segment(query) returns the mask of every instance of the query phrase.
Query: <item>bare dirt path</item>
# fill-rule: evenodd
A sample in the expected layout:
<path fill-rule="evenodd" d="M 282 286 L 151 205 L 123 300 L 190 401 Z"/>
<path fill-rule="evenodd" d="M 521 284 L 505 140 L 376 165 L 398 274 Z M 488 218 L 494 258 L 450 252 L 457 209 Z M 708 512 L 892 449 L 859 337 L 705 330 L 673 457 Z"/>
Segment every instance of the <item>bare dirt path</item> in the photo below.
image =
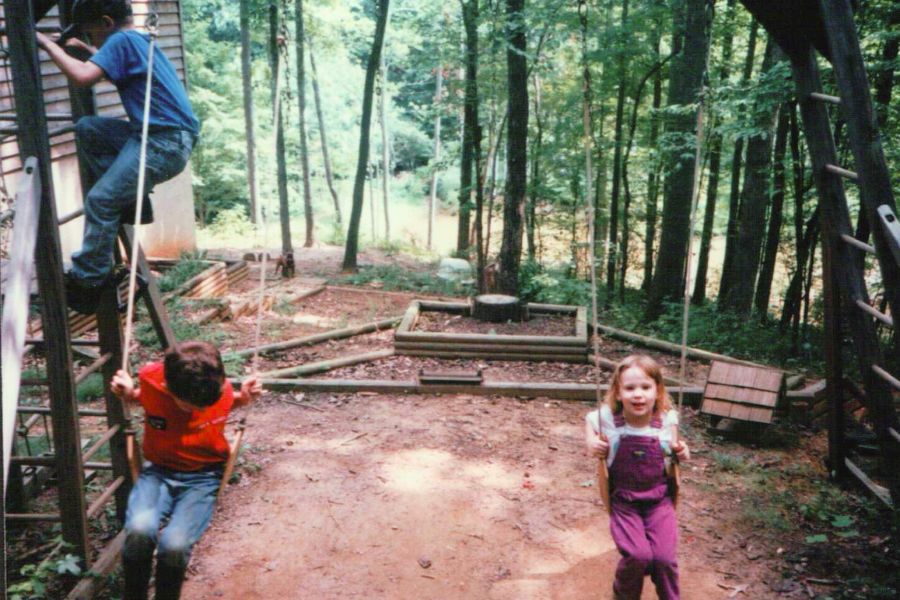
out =
<path fill-rule="evenodd" d="M 464 395 L 391 397 L 375 394 L 269 394 L 249 412 L 245 448 L 240 464 L 241 481 L 225 490 L 212 525 L 195 549 L 183 597 L 190 599 L 253 598 L 544 599 L 610 599 L 617 554 L 594 483 L 595 462 L 582 451 L 582 422 L 590 404 L 542 399 L 490 398 Z M 776 556 L 771 543 L 755 542 L 734 523 L 734 506 L 742 501 L 736 490 L 717 490 L 706 472 L 709 450 L 702 436 L 690 434 L 693 411 L 685 409 L 688 438 L 699 459 L 684 471 L 683 501 L 679 509 L 682 597 L 687 600 L 737 597 L 762 599 L 786 597 L 772 592 Z M 327 291 L 297 305 L 297 314 L 266 315 L 264 342 L 354 324 L 397 313 L 415 295 Z M 484 367 L 486 380 L 592 381 L 589 366 L 540 363 L 482 363 L 394 357 L 332 372 L 318 377 L 410 379 L 421 365 L 435 368 Z M 393 336 L 383 332 L 264 358 L 261 368 L 389 347 Z M 301 267 L 307 276 L 337 271 L 336 256 L 325 253 Z M 232 347 L 247 347 L 252 323 L 226 324 Z M 604 339 L 603 354 L 615 360 L 640 348 Z M 702 385 L 707 365 L 690 363 L 687 380 Z M 676 376 L 677 357 L 657 355 Z M 657 597 L 647 577 L 643 599 Z"/>

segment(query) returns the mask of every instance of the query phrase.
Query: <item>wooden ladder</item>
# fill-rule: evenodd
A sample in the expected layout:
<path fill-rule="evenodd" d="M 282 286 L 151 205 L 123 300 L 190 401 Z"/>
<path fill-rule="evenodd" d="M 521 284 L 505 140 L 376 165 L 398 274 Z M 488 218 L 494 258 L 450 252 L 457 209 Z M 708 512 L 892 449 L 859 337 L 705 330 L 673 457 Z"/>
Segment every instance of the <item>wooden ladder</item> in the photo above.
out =
<path fill-rule="evenodd" d="M 39 296 L 42 338 L 23 341 L 44 354 L 47 379 L 22 383 L 48 386 L 49 406 L 37 407 L 18 406 L 18 413 L 31 415 L 26 422 L 35 422 L 35 416 L 49 415 L 52 427 L 52 456 L 12 456 L 9 466 L 12 483 L 12 474 L 26 466 L 54 468 L 58 485 L 58 513 L 6 513 L 6 523 L 61 522 L 63 541 L 83 560 L 82 567 L 102 574 L 111 571 L 125 536 L 121 532 L 93 562 L 87 524 L 101 512 L 108 501 L 115 498 L 117 518 L 124 524 L 125 508 L 132 483 L 126 451 L 126 433 L 131 424 L 128 409 L 110 392 L 109 381 L 122 362 L 122 328 L 117 290 L 111 287 L 102 294 L 97 314 L 98 340 L 72 340 L 65 291 L 59 226 L 83 215 L 80 210 L 58 219 L 51 170 L 50 137 L 74 131 L 74 123 L 82 116 L 95 113 L 92 92 L 70 88 L 71 115 L 46 115 L 39 58 L 35 40 L 35 23 L 45 15 L 33 13 L 35 9 L 47 12 L 53 3 L 5 2 L 5 16 L 8 46 L 7 55 L 12 73 L 16 113 L 16 127 L 4 127 L 4 134 L 15 134 L 25 169 L 23 179 L 29 192 L 16 197 L 16 214 L 27 214 L 20 202 L 29 203 L 37 222 L 35 256 Z M 141 293 L 163 349 L 176 342 L 159 291 L 144 255 L 135 258 L 147 283 Z M 104 380 L 105 410 L 79 409 L 75 388 L 89 374 L 100 371 Z M 85 493 L 85 470 L 112 471 L 112 481 L 88 504 Z M 82 448 L 80 418 L 106 418 L 106 428 L 99 438 Z M 73 363 L 73 346 L 97 345 L 100 354 L 76 375 Z M 95 454 L 108 443 L 110 462 L 91 461 Z M 119 234 L 130 253 L 131 227 L 121 227 Z M 72 2 L 59 2 L 63 26 Z M 82 169 L 82 189 L 87 190 L 93 183 Z M 71 121 L 49 130 L 49 119 Z M 28 307 L 19 307 L 26 315 Z"/>
<path fill-rule="evenodd" d="M 894 319 L 900 307 L 900 229 L 887 166 L 885 162 L 850 4 L 847 0 L 820 0 L 819 6 L 839 97 L 823 94 L 815 52 L 809 41 L 804 50 L 791 53 L 792 68 L 818 194 L 822 219 L 825 316 L 825 345 L 829 406 L 829 470 L 836 480 L 855 478 L 887 505 L 897 506 L 900 501 L 900 432 L 892 396 L 900 390 L 900 380 L 887 370 L 878 327 L 894 328 Z M 845 405 L 846 393 L 854 396 L 867 408 L 868 418 L 878 442 L 881 478 L 888 486 L 877 485 L 848 450 Z M 856 171 L 839 166 L 827 105 L 839 106 L 845 122 Z M 865 281 L 865 256 L 874 255 L 884 287 L 884 298 L 877 308 L 873 306 Z M 847 333 L 851 339 L 863 388 L 862 392 L 846 381 L 842 353 Z M 854 232 L 843 185 L 844 179 L 859 185 L 860 207 Z M 891 355 L 900 357 L 900 336 L 894 334 Z"/>

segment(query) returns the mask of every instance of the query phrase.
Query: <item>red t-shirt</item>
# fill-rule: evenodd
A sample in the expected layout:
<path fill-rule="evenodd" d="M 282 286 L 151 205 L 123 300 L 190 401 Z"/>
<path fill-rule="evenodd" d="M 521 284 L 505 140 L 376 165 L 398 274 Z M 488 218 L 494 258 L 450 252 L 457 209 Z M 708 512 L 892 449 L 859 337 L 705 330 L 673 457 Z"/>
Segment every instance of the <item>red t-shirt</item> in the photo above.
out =
<path fill-rule="evenodd" d="M 139 400 L 145 411 L 144 448 L 145 458 L 157 465 L 177 471 L 196 471 L 209 466 L 226 462 L 231 448 L 224 436 L 224 428 L 234 400 L 232 384 L 226 380 L 220 398 L 212 406 L 187 412 L 180 409 L 165 385 L 163 362 L 147 364 L 139 373 L 140 389 Z"/>

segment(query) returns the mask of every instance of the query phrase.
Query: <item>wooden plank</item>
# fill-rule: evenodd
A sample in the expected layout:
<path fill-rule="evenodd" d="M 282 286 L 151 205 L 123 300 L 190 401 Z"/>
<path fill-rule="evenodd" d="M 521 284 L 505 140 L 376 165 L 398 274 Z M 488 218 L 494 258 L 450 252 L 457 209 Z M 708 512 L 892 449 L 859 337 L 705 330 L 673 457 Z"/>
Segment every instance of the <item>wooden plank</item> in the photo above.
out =
<path fill-rule="evenodd" d="M 386 394 L 459 394 L 516 397 L 541 397 L 571 400 L 595 400 L 597 386 L 592 384 L 541 382 L 485 382 L 481 386 L 459 385 L 418 385 L 414 380 L 348 380 L 326 379 L 277 379 L 263 378 L 262 383 L 265 388 L 276 391 L 298 391 L 332 393 L 345 393 L 374 392 Z M 703 388 L 692 387 L 672 388 L 673 393 L 684 392 L 686 401 L 691 405 L 699 404 Z M 600 385 L 601 392 L 609 388 L 605 385 Z"/>
<path fill-rule="evenodd" d="M 406 334 L 411 332 L 418 315 L 419 309 L 419 305 L 418 301 L 414 300 L 410 304 L 406 310 L 395 335 L 396 340 L 398 335 L 402 333 Z"/>
<path fill-rule="evenodd" d="M 302 346 L 313 345 L 324 341 L 340 339 L 392 328 L 400 322 L 401 317 L 392 317 L 386 319 L 357 326 L 338 329 L 266 345 L 234 352 L 226 352 L 222 354 L 226 357 L 234 356 L 241 357 L 251 356 L 256 352 L 263 354 L 273 353 Z"/>
<path fill-rule="evenodd" d="M 3 438 L 3 486 L 5 491 L 8 478 L 8 467 L 14 439 L 16 409 L 19 393 L 29 309 L 30 291 L 34 265 L 34 254 L 37 236 L 41 198 L 41 183 L 36 158 L 28 158 L 24 176 L 19 183 L 15 198 L 16 214 L 9 251 L 10 260 L 5 269 L 6 281 L 4 296 L 0 343 L 2 360 Z"/>
<path fill-rule="evenodd" d="M 586 345 L 588 340 L 587 315 L 587 309 L 584 307 L 578 307 L 576 314 L 576 319 L 575 336 Z"/>
<path fill-rule="evenodd" d="M 396 354 L 406 356 L 428 357 L 454 359 L 477 359 L 503 361 L 559 362 L 575 363 L 580 364 L 587 363 L 587 354 L 548 354 L 497 352 L 488 351 L 482 352 L 437 351 L 433 350 L 413 350 L 397 349 Z"/>
<path fill-rule="evenodd" d="M 123 529 L 102 551 L 92 566 L 89 574 L 80 580 L 68 595 L 65 600 L 88 600 L 92 598 L 108 584 L 107 576 L 117 567 L 125 539 L 125 533 Z"/>
<path fill-rule="evenodd" d="M 442 312 L 454 314 L 469 314 L 471 310 L 471 305 L 467 302 L 451 302 L 417 299 L 416 301 L 422 311 L 437 312 Z"/>
<path fill-rule="evenodd" d="M 750 420 L 751 410 L 749 407 L 739 404 L 731 403 L 730 418 L 738 420 Z"/>
<path fill-rule="evenodd" d="M 701 413 L 719 416 L 729 416 L 731 409 L 730 403 L 708 398 L 705 397 L 701 409 Z"/>
<path fill-rule="evenodd" d="M 850 473 L 870 492 L 884 504 L 889 508 L 893 508 L 894 504 L 890 492 L 885 488 L 877 484 L 873 481 L 849 458 L 845 458 L 845 465 Z"/>
<path fill-rule="evenodd" d="M 342 367 L 354 365 L 390 357 L 394 355 L 393 349 L 380 350 L 367 353 L 314 362 L 294 367 L 283 368 L 259 373 L 260 378 L 280 378 L 291 375 L 305 375 L 326 372 L 330 370 Z"/>
<path fill-rule="evenodd" d="M 728 372 L 729 363 L 716 360 L 711 363 L 710 369 L 707 378 L 707 382 L 718 382 L 727 381 L 726 376 Z"/>
<path fill-rule="evenodd" d="M 533 314 L 554 314 L 573 315 L 577 317 L 578 310 L 584 311 L 586 317 L 586 308 L 578 305 L 563 305 L 540 303 L 528 303 L 527 306 L 528 310 Z"/>
<path fill-rule="evenodd" d="M 500 345 L 512 344 L 533 345 L 551 345 L 568 346 L 579 340 L 573 336 L 546 336 L 524 335 L 498 335 L 459 333 L 409 332 L 402 332 L 399 327 L 394 339 L 403 342 L 468 343 Z"/>
<path fill-rule="evenodd" d="M 492 352 L 515 353 L 526 353 L 531 352 L 543 354 L 582 354 L 587 358 L 587 349 L 584 345 L 560 346 L 530 345 L 506 345 L 472 344 L 432 343 L 409 342 L 399 341 L 395 343 L 395 349 L 402 350 L 438 351 L 443 352 Z"/>

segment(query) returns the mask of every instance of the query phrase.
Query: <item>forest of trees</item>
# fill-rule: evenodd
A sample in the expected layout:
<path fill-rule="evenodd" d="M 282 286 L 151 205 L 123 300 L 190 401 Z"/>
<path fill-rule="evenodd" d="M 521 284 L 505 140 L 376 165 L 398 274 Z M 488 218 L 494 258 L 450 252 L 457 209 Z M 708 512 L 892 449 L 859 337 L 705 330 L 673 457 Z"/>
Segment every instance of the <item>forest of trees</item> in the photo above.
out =
<path fill-rule="evenodd" d="M 816 198 L 788 62 L 778 46 L 736 0 L 576 0 L 566 2 L 381 0 L 303 2 L 299 0 L 184 0 L 190 94 L 204 126 L 194 165 L 196 208 L 201 225 L 219 226 L 281 216 L 282 251 L 293 250 L 288 216 L 303 217 L 305 246 L 321 241 L 345 244 L 344 270 L 355 271 L 361 241 L 437 249 L 438 216 L 452 217 L 454 246 L 443 250 L 474 262 L 481 288 L 486 265 L 496 263 L 498 290 L 517 294 L 528 276 L 552 271 L 574 281 L 589 281 L 589 248 L 595 247 L 599 284 L 606 308 L 637 296 L 644 320 L 659 319 L 667 302 L 680 299 L 690 284 L 694 304 L 714 303 L 718 310 L 779 321 L 782 331 L 794 331 L 811 318 L 820 284 L 819 227 Z M 900 164 L 898 107 L 891 99 L 898 66 L 900 8 L 890 0 L 857 2 L 856 18 L 889 166 Z M 415 236 L 406 240 L 395 220 L 410 210 L 422 210 Z M 838 152 L 849 153 L 841 123 L 836 122 Z M 685 278 L 689 246 L 695 272 Z M 823 63 L 826 85 L 830 85 L 829 66 Z"/>

